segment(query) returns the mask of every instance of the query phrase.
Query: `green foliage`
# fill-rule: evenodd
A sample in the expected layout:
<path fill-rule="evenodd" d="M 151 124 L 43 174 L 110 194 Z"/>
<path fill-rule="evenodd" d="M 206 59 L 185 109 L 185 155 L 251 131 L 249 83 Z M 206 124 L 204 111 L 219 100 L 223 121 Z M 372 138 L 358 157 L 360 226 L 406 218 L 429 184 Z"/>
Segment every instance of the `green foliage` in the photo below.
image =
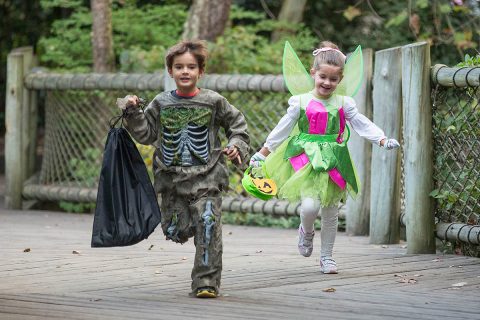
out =
<path fill-rule="evenodd" d="M 474 55 L 476 56 L 471 56 L 468 54 L 466 54 L 463 61 L 457 64 L 457 66 L 462 67 L 472 67 L 479 66 L 480 64 L 480 54 Z"/>
<path fill-rule="evenodd" d="M 449 0 L 418 0 L 407 3 L 393 0 L 377 1 L 358 1 L 355 5 L 355 15 L 351 15 L 352 6 L 347 5 L 344 1 L 329 0 L 321 1 L 309 0 L 304 22 L 310 29 L 315 31 L 323 39 L 328 39 L 337 43 L 346 51 L 353 50 L 357 44 L 361 44 L 363 48 L 371 48 L 377 50 L 404 45 L 419 41 L 427 41 L 431 46 L 432 62 L 452 65 L 467 51 L 474 51 L 477 46 L 480 33 L 479 20 L 480 8 L 478 3 L 473 1 L 466 1 L 461 5 L 457 5 Z"/>
<path fill-rule="evenodd" d="M 120 64 L 120 72 L 147 72 L 163 69 L 165 50 L 176 42 L 181 35 L 183 22 L 186 17 L 186 5 L 170 5 L 160 6 L 148 5 L 140 7 L 136 6 L 134 1 L 127 1 L 122 5 L 117 1 L 112 8 L 112 19 L 113 37 L 115 53 Z M 68 7 L 74 9 L 73 13 L 66 18 L 55 21 L 52 25 L 51 34 L 40 39 L 38 44 L 41 64 L 55 70 L 62 70 L 72 72 L 86 72 L 90 70 L 92 65 L 91 28 L 92 21 L 90 9 L 79 1 L 68 1 Z M 48 6 L 55 6 L 65 2 L 58 0 L 53 3 L 46 2 Z"/>
<path fill-rule="evenodd" d="M 69 18 L 54 21 L 52 25 L 52 30 L 53 36 L 46 38 L 41 38 L 38 44 L 41 64 L 52 69 L 63 69 L 72 72 L 86 72 L 90 70 L 90 66 L 92 62 L 91 53 L 90 37 L 91 29 L 91 15 L 87 8 L 80 7 L 77 12 L 74 12 Z"/>
<path fill-rule="evenodd" d="M 102 156 L 102 150 L 91 148 L 87 148 L 82 151 L 81 158 L 72 158 L 68 163 L 68 170 L 71 174 L 74 181 L 79 182 L 86 187 L 95 188 L 98 179 L 99 169 L 100 167 L 99 160 Z M 71 202 L 67 201 L 60 201 L 58 204 L 60 208 L 68 212 L 83 213 L 92 212 L 95 207 L 95 203 L 88 202 L 84 203 Z M 96 163 L 98 165 L 91 165 Z"/>
<path fill-rule="evenodd" d="M 281 67 L 284 39 L 272 43 L 269 38 L 270 34 L 278 28 L 289 30 L 293 35 L 289 41 L 309 65 L 310 53 L 317 40 L 306 26 L 287 24 L 268 19 L 263 13 L 245 10 L 233 5 L 230 16 L 231 23 L 223 36 L 219 37 L 215 43 L 210 43 L 210 56 L 207 68 L 208 73 L 281 73 Z M 112 22 L 115 54 L 116 54 L 120 72 L 154 72 L 164 69 L 164 58 L 167 48 L 176 43 L 181 37 L 183 24 L 186 18 L 187 7 L 182 4 L 137 6 L 136 1 L 116 2 L 112 9 Z M 63 70 L 71 72 L 88 72 L 92 65 L 90 36 L 91 32 L 91 14 L 88 8 L 79 1 L 68 1 L 68 7 L 75 10 L 66 18 L 55 21 L 52 25 L 51 35 L 42 38 L 39 42 L 39 49 L 41 64 L 55 70 Z M 63 1 L 57 0 L 45 6 L 54 7 Z"/>
<path fill-rule="evenodd" d="M 82 153 L 82 158 L 72 158 L 69 162 L 68 169 L 71 173 L 74 180 L 81 181 L 83 186 L 90 187 L 94 187 L 98 180 L 100 160 L 102 155 L 102 150 L 94 148 L 86 148 Z M 92 164 L 98 164 L 98 166 L 92 166 Z"/>
<path fill-rule="evenodd" d="M 70 9 L 75 10 L 81 8 L 85 1 L 79 0 L 41 0 L 40 3 L 42 8 L 45 9 L 53 9 L 57 8 Z"/>
<path fill-rule="evenodd" d="M 259 213 L 251 213 L 229 212 L 222 212 L 222 221 L 224 224 L 243 225 L 265 227 L 290 228 L 294 229 L 299 227 L 300 222 L 300 216 L 274 216 L 266 215 Z M 339 231 L 345 231 L 345 220 L 339 218 L 339 223 L 338 227 Z M 317 231 L 321 229 L 321 219 L 316 219 L 314 226 Z"/>
<path fill-rule="evenodd" d="M 479 38 L 478 19 L 480 8 L 477 3 L 470 2 L 460 5 L 454 5 L 448 0 L 416 0 L 408 6 L 403 2 L 391 0 L 374 2 L 361 0 L 353 6 L 346 2 L 334 0 L 316 1 L 311 0 L 307 3 L 303 24 L 290 24 L 267 17 L 261 5 L 252 1 L 236 1 L 231 10 L 229 24 L 223 35 L 210 45 L 209 73 L 280 73 L 284 39 L 288 39 L 299 53 L 303 62 L 309 65 L 311 50 L 322 40 L 331 40 L 339 44 L 344 51 L 352 51 L 359 43 L 363 47 L 378 50 L 425 40 L 432 45 L 432 63 L 452 64 L 463 54 L 475 51 Z M 165 50 L 181 38 L 183 24 L 187 16 L 188 3 L 177 1 L 163 1 L 162 5 L 141 1 L 130 0 L 126 1 L 114 1 L 112 12 L 114 47 L 120 72 L 151 72 L 163 69 Z M 82 71 L 91 69 L 91 45 L 90 41 L 91 17 L 87 1 L 75 0 L 43 0 L 42 4 L 45 9 L 52 10 L 61 6 L 71 11 L 70 15 L 52 24 L 51 34 L 42 38 L 39 44 L 42 64 L 51 68 L 73 71 Z M 291 35 L 273 42 L 269 38 L 276 29 Z M 270 1 L 273 12 L 280 10 L 281 1 Z"/>
<path fill-rule="evenodd" d="M 209 64 L 207 68 L 209 73 L 247 73 L 270 74 L 281 74 L 282 57 L 285 38 L 271 43 L 269 36 L 276 29 L 281 28 L 289 31 L 295 35 L 288 39 L 297 51 L 302 59 L 307 62 L 307 67 L 311 63 L 310 58 L 311 49 L 315 46 L 316 38 L 303 24 L 287 24 L 266 18 L 265 15 L 257 12 L 248 11 L 233 5 L 230 17 L 232 21 L 231 27 L 226 29 L 224 34 L 218 38 L 216 42 L 211 44 L 210 52 Z"/>
<path fill-rule="evenodd" d="M 440 143 L 435 146 L 439 149 L 435 152 L 436 188 L 430 194 L 436 201 L 436 218 L 444 222 L 456 222 L 471 225 L 478 224 L 478 200 L 480 196 L 480 181 L 477 177 L 478 167 L 478 150 L 477 145 L 480 129 L 476 124 L 478 119 L 478 87 L 467 87 L 465 88 L 444 88 L 445 92 L 437 93 L 437 99 L 441 102 L 436 104 L 437 110 L 433 113 L 435 141 L 448 141 L 448 144 Z M 443 241 L 439 249 L 445 252 L 469 256 L 480 257 L 480 246 L 458 241 Z M 480 55 L 477 51 L 476 55 L 465 54 L 464 60 L 457 64 L 458 67 L 476 67 L 480 65 Z"/>
<path fill-rule="evenodd" d="M 164 69 L 164 57 L 167 49 L 178 41 L 182 32 L 183 23 L 186 18 L 186 13 L 187 7 L 184 5 L 173 5 L 159 6 L 149 5 L 139 8 L 132 5 L 127 7 L 119 8 L 113 12 L 113 18 L 114 43 L 117 54 L 119 53 L 120 71 L 125 72 L 152 72 Z"/>
<path fill-rule="evenodd" d="M 59 202 L 59 207 L 67 212 L 76 213 L 92 213 L 95 208 L 96 204 L 94 203 L 77 203 L 62 201 Z"/>
<path fill-rule="evenodd" d="M 95 187 L 98 180 L 99 170 L 99 158 L 101 160 L 102 150 L 91 148 L 87 148 L 82 153 L 82 158 L 72 158 L 68 163 L 68 169 L 71 173 L 73 180 L 81 182 L 83 186 L 93 188 Z M 68 212 L 83 213 L 91 212 L 95 207 L 95 203 L 79 203 L 64 201 L 59 201 L 59 207 Z M 92 165 L 93 163 L 97 163 L 97 165 Z"/>
<path fill-rule="evenodd" d="M 222 222 L 226 224 L 243 225 L 253 226 L 268 227 L 291 228 L 295 228 L 299 226 L 300 220 L 298 216 L 280 217 L 274 217 L 262 214 L 249 213 L 227 212 L 222 212 Z"/>

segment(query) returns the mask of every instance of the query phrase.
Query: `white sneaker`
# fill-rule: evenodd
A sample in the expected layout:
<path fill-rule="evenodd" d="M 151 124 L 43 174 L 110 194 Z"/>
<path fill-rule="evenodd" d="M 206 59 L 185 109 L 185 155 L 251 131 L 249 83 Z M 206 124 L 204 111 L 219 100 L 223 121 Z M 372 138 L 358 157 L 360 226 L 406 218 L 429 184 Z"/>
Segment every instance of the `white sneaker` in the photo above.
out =
<path fill-rule="evenodd" d="M 321 272 L 325 274 L 336 274 L 338 273 L 337 269 L 337 265 L 334 259 L 330 257 L 322 257 L 321 256 L 320 261 Z"/>
<path fill-rule="evenodd" d="M 309 257 L 312 253 L 313 249 L 313 245 L 314 231 L 310 232 L 312 233 L 306 232 L 304 231 L 302 226 L 300 225 L 298 229 L 298 233 L 299 237 L 298 247 L 299 253 L 305 257 Z"/>

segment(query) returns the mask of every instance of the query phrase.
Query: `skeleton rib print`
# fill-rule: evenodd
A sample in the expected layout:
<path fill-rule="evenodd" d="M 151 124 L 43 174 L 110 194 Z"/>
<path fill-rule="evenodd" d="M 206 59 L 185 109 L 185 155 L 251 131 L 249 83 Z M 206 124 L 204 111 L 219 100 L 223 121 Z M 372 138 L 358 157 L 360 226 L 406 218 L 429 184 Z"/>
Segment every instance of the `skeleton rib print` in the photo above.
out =
<path fill-rule="evenodd" d="M 188 123 L 185 127 L 176 132 L 169 132 L 165 127 L 163 131 L 162 145 L 163 163 L 167 166 L 177 165 L 178 166 L 190 166 L 202 164 L 206 164 L 208 161 L 209 150 L 208 135 L 208 128 L 203 125 L 199 126 L 193 123 Z"/>

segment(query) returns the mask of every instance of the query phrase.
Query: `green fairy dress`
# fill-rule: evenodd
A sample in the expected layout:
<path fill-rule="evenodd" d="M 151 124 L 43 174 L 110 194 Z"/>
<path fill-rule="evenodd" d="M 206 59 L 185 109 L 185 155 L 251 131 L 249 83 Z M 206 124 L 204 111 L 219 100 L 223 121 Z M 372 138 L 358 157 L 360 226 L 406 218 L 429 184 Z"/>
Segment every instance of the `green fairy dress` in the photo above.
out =
<path fill-rule="evenodd" d="M 333 206 L 346 199 L 347 189 L 353 197 L 359 192 L 359 184 L 347 146 L 347 141 L 349 137 L 349 130 L 346 124 L 344 111 L 342 106 L 343 96 L 336 95 L 327 100 L 321 100 L 316 98 L 310 93 L 298 96 L 300 103 L 300 114 L 295 131 L 272 153 L 268 156 L 265 162 L 266 174 L 276 182 L 278 189 L 278 197 L 292 201 L 297 201 L 305 197 L 319 199 L 323 207 Z"/>
<path fill-rule="evenodd" d="M 331 98 L 327 100 L 320 100 L 311 93 L 313 86 L 313 80 L 303 66 L 293 49 L 287 41 L 285 47 L 283 58 L 283 72 L 286 84 L 290 92 L 300 100 L 300 113 L 296 127 L 287 139 L 273 152 L 265 159 L 265 168 L 267 175 L 276 182 L 278 189 L 278 197 L 292 201 L 298 201 L 305 197 L 309 197 L 320 200 L 322 207 L 334 206 L 345 199 L 348 191 L 354 198 L 359 192 L 359 184 L 347 145 L 349 131 L 345 118 L 345 112 L 343 108 L 345 96 L 354 96 L 360 87 L 363 71 L 363 60 L 360 45 L 347 60 L 344 70 L 344 77 Z"/>

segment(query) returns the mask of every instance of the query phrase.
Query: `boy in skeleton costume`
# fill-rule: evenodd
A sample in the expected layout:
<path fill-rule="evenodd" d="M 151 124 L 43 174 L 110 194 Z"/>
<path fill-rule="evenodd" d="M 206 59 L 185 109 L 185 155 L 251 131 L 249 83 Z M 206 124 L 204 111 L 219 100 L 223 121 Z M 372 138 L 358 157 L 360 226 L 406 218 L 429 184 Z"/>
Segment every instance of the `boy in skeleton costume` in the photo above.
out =
<path fill-rule="evenodd" d="M 228 172 L 224 155 L 237 165 L 243 164 L 249 150 L 249 138 L 245 119 L 241 112 L 230 104 L 222 95 L 210 90 L 197 88 L 197 82 L 204 71 L 207 53 L 204 43 L 200 41 L 184 41 L 170 48 L 165 59 L 169 73 L 176 82 L 177 90 L 159 93 L 143 111 L 138 107 L 138 97 L 128 96 L 124 105 L 118 105 L 127 112 L 126 127 L 134 139 L 143 144 L 155 146 L 153 166 L 155 191 L 160 194 L 159 198 L 162 214 L 162 228 L 166 238 L 179 243 L 185 243 L 190 237 L 194 237 L 196 251 L 192 275 L 192 292 L 198 297 L 216 297 L 220 286 L 222 263 L 221 192 L 228 188 Z M 220 127 L 224 128 L 228 142 L 227 147 L 222 148 L 219 133 Z"/>

